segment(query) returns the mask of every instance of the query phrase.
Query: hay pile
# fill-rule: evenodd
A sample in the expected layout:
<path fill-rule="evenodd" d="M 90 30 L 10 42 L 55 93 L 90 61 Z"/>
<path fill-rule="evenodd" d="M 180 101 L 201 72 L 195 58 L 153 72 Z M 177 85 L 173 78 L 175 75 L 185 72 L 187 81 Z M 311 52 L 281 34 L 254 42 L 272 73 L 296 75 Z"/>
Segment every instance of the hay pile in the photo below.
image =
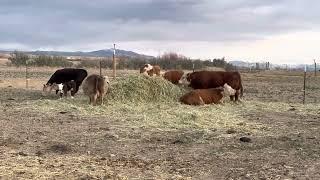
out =
<path fill-rule="evenodd" d="M 131 75 L 126 77 L 122 77 L 118 79 L 113 83 L 111 85 L 110 90 L 108 94 L 106 99 L 111 100 L 125 102 L 161 102 L 174 101 L 178 101 L 179 97 L 183 95 L 186 91 L 185 89 L 173 84 L 166 80 L 161 77 L 148 77 L 140 75 Z"/>

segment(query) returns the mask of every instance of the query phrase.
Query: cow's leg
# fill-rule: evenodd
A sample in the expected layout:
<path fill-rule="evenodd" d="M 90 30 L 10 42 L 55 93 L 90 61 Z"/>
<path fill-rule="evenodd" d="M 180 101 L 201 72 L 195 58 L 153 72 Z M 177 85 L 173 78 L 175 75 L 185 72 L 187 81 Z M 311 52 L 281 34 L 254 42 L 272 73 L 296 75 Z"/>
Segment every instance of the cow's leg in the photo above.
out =
<path fill-rule="evenodd" d="M 205 105 L 205 103 L 201 97 L 200 95 L 199 97 L 199 105 Z"/>
<path fill-rule="evenodd" d="M 63 89 L 64 97 L 67 98 L 67 94 L 68 92 L 66 88 Z"/>
<path fill-rule="evenodd" d="M 233 101 L 234 101 L 235 96 L 233 94 L 231 97 L 230 95 L 230 100 Z"/>
<path fill-rule="evenodd" d="M 105 104 L 104 103 L 103 100 L 104 96 L 102 94 L 101 99 L 101 105 Z"/>
<path fill-rule="evenodd" d="M 98 95 L 97 93 L 93 95 L 93 105 L 95 106 L 97 101 Z"/>
<path fill-rule="evenodd" d="M 80 85 L 78 84 L 77 83 L 74 90 L 74 94 L 78 92 L 79 88 Z"/>
<path fill-rule="evenodd" d="M 103 105 L 103 94 L 100 94 L 99 98 L 100 100 L 100 104 Z"/>
<path fill-rule="evenodd" d="M 93 100 L 93 95 L 90 95 L 89 98 L 89 104 L 92 104 Z"/>
<path fill-rule="evenodd" d="M 71 91 L 71 97 L 73 100 L 75 93 L 74 89 L 73 88 Z"/>
<path fill-rule="evenodd" d="M 239 94 L 240 94 L 238 89 L 235 94 L 235 102 L 239 101 Z"/>

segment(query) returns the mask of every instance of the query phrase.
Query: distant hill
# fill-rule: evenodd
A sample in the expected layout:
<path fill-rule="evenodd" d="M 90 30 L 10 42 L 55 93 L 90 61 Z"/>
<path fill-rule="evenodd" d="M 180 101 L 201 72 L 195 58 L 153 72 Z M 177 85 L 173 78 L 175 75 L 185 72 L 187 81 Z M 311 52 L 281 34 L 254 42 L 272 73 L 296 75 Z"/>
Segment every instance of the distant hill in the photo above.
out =
<path fill-rule="evenodd" d="M 260 68 L 264 68 L 265 66 L 265 62 L 249 62 L 238 60 L 234 60 L 236 61 L 229 61 L 229 63 L 235 66 L 240 67 L 244 67 L 248 68 L 249 67 L 254 68 L 256 67 L 256 63 L 259 63 Z M 305 64 L 276 64 L 270 63 L 270 69 L 280 68 L 283 69 L 298 69 L 303 70 L 305 68 Z M 312 64 L 306 64 L 307 70 L 308 71 L 314 71 L 314 65 Z"/>
<path fill-rule="evenodd" d="M 112 57 L 113 55 L 113 49 L 107 49 L 103 50 L 100 50 L 87 52 L 77 51 L 73 52 L 63 51 L 23 51 L 26 53 L 34 55 L 41 55 L 60 56 L 72 56 L 91 57 Z M 132 57 L 147 58 L 153 58 L 153 56 L 146 55 L 137 53 L 136 52 L 123 50 L 117 49 L 116 52 L 116 56 Z M 10 53 L 13 51 L 1 51 L 0 49 L 0 53 Z"/>

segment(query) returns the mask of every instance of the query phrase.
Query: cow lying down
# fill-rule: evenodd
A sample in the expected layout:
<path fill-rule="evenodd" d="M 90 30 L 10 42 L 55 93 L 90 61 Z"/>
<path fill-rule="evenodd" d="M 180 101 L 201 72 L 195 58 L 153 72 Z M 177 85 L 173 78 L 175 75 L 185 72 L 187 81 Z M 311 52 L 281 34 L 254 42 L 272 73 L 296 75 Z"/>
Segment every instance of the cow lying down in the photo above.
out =
<path fill-rule="evenodd" d="M 237 92 L 227 84 L 223 84 L 225 85 L 222 87 L 206 89 L 199 89 L 193 90 L 184 95 L 180 98 L 180 102 L 190 105 L 196 105 L 213 104 L 211 103 L 217 104 L 222 102 L 223 97 L 228 97 L 233 95 Z"/>

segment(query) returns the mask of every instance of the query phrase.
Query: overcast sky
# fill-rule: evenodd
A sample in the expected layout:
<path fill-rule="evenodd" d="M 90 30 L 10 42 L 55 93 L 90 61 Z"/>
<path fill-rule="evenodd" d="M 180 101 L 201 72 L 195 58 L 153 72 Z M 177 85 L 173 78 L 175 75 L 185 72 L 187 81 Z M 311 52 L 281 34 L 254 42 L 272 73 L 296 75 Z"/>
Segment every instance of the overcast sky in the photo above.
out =
<path fill-rule="evenodd" d="M 320 59 L 320 0 L 315 0 L 120 0 L 0 0 L 0 49 L 37 50 L 88 51 L 111 48 L 114 42 L 118 48 L 156 56 L 165 52 L 172 51 L 180 53 L 193 58 L 214 58 L 225 57 L 229 60 L 268 61 L 276 63 L 308 63 L 315 59 Z"/>

